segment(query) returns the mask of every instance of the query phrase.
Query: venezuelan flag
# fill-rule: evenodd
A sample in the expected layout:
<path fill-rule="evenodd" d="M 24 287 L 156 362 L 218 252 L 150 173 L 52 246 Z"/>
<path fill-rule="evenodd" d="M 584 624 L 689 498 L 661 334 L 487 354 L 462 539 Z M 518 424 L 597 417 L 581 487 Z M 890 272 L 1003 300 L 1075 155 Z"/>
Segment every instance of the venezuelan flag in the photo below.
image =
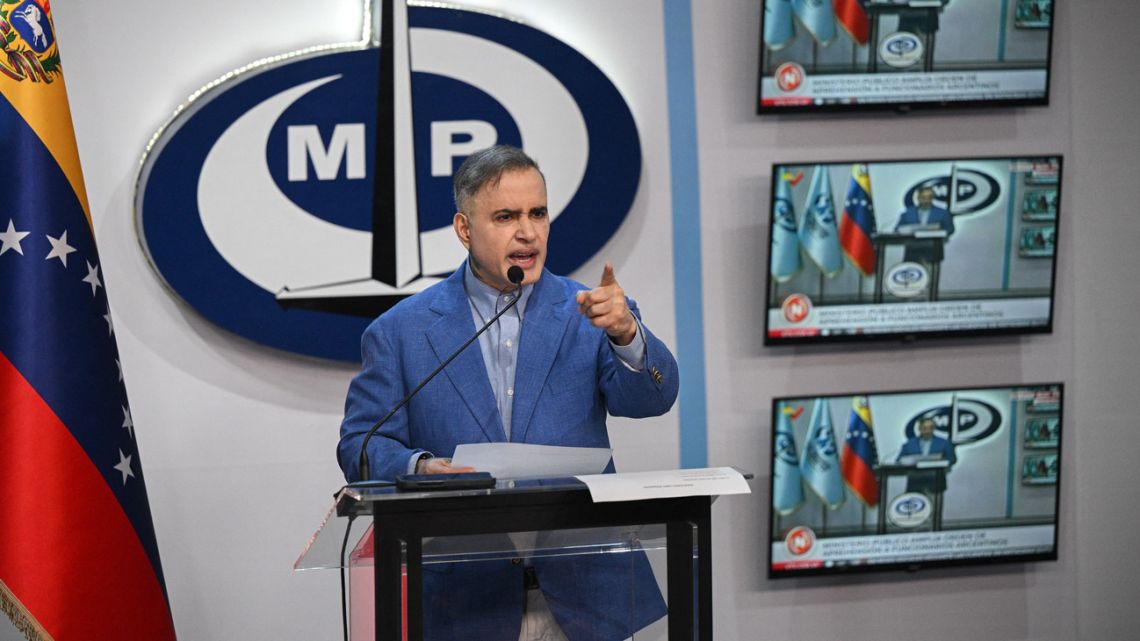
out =
<path fill-rule="evenodd" d="M 846 256 L 864 275 L 872 275 L 875 271 L 877 255 L 871 239 L 877 228 L 874 211 L 870 180 L 867 165 L 863 164 L 853 165 L 839 228 L 840 243 Z"/>
<path fill-rule="evenodd" d="M 872 425 L 872 419 L 868 399 L 864 396 L 858 396 L 853 398 L 840 465 L 845 484 L 867 506 L 877 506 L 879 495 L 879 485 L 874 470 L 879 463 Z"/>
<path fill-rule="evenodd" d="M 0 36 L 6 44 L 0 55 L 0 150 L 8 169 L 0 196 L 0 493 L 0 607 L 28 639 L 113 639 L 166 640 L 175 637 L 126 393 L 77 153 L 49 0 L 19 0 L 0 3 Z"/>
<path fill-rule="evenodd" d="M 866 0 L 833 0 L 833 8 L 838 22 L 857 44 L 864 45 L 868 44 L 870 27 L 869 17 L 866 11 Z"/>

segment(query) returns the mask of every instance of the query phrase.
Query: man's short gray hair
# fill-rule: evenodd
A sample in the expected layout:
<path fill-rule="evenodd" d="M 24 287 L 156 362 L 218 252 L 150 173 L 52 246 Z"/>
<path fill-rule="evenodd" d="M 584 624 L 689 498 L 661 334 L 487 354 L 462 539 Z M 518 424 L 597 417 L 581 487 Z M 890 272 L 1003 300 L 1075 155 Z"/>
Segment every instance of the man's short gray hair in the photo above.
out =
<path fill-rule="evenodd" d="M 486 185 L 497 185 L 504 172 L 533 169 L 543 175 L 536 162 L 521 149 L 510 145 L 496 145 L 471 154 L 461 165 L 453 178 L 453 194 L 457 211 L 467 213 L 468 202 Z"/>

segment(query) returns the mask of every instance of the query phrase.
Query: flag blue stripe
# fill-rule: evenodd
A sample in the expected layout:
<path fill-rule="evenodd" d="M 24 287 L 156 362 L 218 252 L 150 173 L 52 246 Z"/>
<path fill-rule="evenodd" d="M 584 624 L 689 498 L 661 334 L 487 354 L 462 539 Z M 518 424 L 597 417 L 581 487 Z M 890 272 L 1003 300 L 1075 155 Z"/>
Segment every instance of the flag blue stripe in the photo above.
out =
<path fill-rule="evenodd" d="M 0 350 L 37 392 L 75 438 L 109 486 L 135 528 L 157 575 L 162 578 L 138 452 L 129 432 L 121 427 L 126 396 L 114 361 L 119 357 L 114 342 L 108 336 L 106 297 L 102 286 L 93 297 L 90 285 L 82 280 L 87 274 L 86 262 L 99 265 L 99 258 L 87 219 L 71 185 L 42 141 L 7 100 L 0 95 L 0 143 L 5 149 L 16 150 L 20 180 L 9 181 L 0 190 L 0 231 L 6 230 L 10 220 L 17 231 L 30 232 L 20 242 L 22 254 L 11 248 L 0 257 Z M 67 267 L 58 259 L 45 260 L 52 247 L 46 236 L 58 238 L 67 230 L 67 244 L 77 250 L 67 255 Z M 121 473 L 114 469 L 121 451 L 132 458 L 133 477 L 124 486 Z M 67 473 L 50 469 L 51 462 L 44 461 L 45 472 Z"/>
<path fill-rule="evenodd" d="M 673 242 L 674 299 L 677 341 L 677 358 L 683 381 L 679 391 L 680 467 L 707 467 L 708 457 L 705 364 L 703 329 L 699 172 L 693 60 L 691 0 L 663 0 L 668 113 L 669 117 Z"/>

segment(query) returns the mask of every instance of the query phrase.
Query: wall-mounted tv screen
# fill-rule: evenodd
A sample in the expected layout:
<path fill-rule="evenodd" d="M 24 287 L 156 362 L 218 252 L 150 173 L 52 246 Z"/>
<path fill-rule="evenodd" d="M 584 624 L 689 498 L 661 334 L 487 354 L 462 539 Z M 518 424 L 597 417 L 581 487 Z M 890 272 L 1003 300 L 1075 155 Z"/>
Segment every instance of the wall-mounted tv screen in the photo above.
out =
<path fill-rule="evenodd" d="M 1062 428 L 1062 383 L 784 398 L 773 400 L 769 577 L 1002 562 L 1056 560 Z"/>
<path fill-rule="evenodd" d="M 764 113 L 951 106 L 1016 105 L 1043 105 L 1048 104 L 1053 0 L 762 0 L 758 113 Z"/>
<path fill-rule="evenodd" d="M 811 164 L 781 164 L 773 166 L 765 341 L 768 345 L 936 336 L 1051 332 L 1062 160 L 1060 156 L 1037 156 Z"/>

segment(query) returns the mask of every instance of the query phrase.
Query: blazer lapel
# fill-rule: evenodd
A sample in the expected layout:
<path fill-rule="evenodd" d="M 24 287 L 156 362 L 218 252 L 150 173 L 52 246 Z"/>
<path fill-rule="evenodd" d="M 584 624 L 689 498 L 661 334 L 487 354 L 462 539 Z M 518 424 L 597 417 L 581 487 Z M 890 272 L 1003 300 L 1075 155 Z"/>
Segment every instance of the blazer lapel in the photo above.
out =
<path fill-rule="evenodd" d="M 479 345 L 475 342 L 470 345 L 445 368 L 443 372 L 474 417 L 490 442 L 501 442 L 506 440 L 506 436 L 486 371 Z M 463 285 L 464 265 L 445 281 L 441 295 L 432 300 L 431 309 L 440 315 L 439 319 L 426 330 L 426 336 L 435 354 L 437 366 L 457 350 L 476 330 Z"/>
<path fill-rule="evenodd" d="M 515 391 L 512 414 L 512 441 L 525 442 L 528 428 L 538 400 L 558 352 L 571 315 L 564 305 L 566 293 L 562 283 L 546 270 L 527 303 L 520 339 L 519 353 L 515 381 Z"/>

